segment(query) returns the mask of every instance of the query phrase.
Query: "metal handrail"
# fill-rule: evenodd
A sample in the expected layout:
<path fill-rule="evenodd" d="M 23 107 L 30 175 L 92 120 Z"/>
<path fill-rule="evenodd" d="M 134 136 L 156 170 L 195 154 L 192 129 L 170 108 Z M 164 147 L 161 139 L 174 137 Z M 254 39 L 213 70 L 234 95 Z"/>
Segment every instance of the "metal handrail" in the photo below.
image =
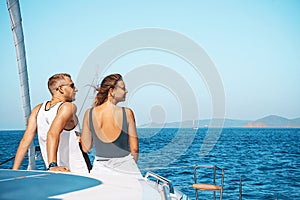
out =
<path fill-rule="evenodd" d="M 162 183 L 161 185 L 166 184 L 168 187 L 169 188 L 169 192 L 174 194 L 174 188 L 172 182 L 164 177 L 161 176 L 150 171 L 148 171 L 145 176 L 145 177 L 147 180 L 150 175 L 152 177 L 157 180 L 156 181 L 157 184 Z"/>
<path fill-rule="evenodd" d="M 199 165 L 201 166 L 195 166 L 194 169 L 194 182 L 196 185 L 197 181 L 197 172 L 196 172 L 198 168 L 214 169 L 213 170 L 213 185 L 217 186 L 216 178 L 217 180 L 217 170 L 221 170 L 222 174 L 221 181 L 221 185 L 219 185 L 221 189 L 220 190 L 220 199 L 222 199 L 223 188 L 224 184 L 224 169 L 221 168 L 216 166 L 203 166 Z M 216 191 L 213 191 L 213 199 L 216 199 Z M 198 199 L 198 189 L 196 189 L 196 199 Z"/>
<path fill-rule="evenodd" d="M 217 166 L 205 166 L 197 165 L 199 166 L 195 166 L 194 169 L 194 182 L 196 183 L 197 180 L 196 169 L 201 168 L 213 169 L 214 171 L 214 185 L 216 185 L 216 170 L 221 170 L 222 172 L 221 186 L 224 186 L 224 169 L 221 168 Z"/>
<path fill-rule="evenodd" d="M 165 200 L 171 200 L 170 191 L 170 189 L 168 185 L 167 184 L 163 184 L 162 187 L 163 191 L 162 189 L 163 193 L 163 196 Z"/>

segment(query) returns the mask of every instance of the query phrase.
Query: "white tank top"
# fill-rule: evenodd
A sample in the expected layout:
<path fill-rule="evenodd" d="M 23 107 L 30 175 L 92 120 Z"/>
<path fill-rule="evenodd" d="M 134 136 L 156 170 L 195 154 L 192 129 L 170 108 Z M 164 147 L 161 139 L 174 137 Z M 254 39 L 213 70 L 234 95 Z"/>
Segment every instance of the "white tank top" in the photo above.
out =
<path fill-rule="evenodd" d="M 60 135 L 60 137 L 57 155 L 57 162 L 58 166 L 67 166 L 71 172 L 78 172 L 82 173 L 89 172 L 81 150 L 80 149 L 78 139 L 75 131 L 81 132 L 80 131 L 78 123 L 72 130 L 63 130 Z M 57 114 L 59 107 L 64 103 L 62 102 L 58 103 L 53 107 L 48 110 L 46 108 L 47 101 L 42 104 L 37 116 L 37 121 L 38 139 L 43 159 L 47 168 L 49 166 L 47 155 L 46 141 L 47 137 L 47 133 L 54 119 Z"/>

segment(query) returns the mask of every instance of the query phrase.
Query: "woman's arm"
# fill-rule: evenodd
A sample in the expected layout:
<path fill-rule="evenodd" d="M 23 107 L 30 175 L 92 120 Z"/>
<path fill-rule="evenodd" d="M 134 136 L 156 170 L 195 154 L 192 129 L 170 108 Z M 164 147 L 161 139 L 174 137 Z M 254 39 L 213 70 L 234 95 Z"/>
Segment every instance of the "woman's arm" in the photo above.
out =
<path fill-rule="evenodd" d="M 126 108 L 126 111 L 128 123 L 128 130 L 129 140 L 130 152 L 133 156 L 136 163 L 138 162 L 139 145 L 138 141 L 138 137 L 136 129 L 136 124 L 134 115 L 133 111 L 129 108 Z"/>
<path fill-rule="evenodd" d="M 89 121 L 89 117 L 90 109 L 88 109 L 85 113 L 83 120 L 81 139 L 81 142 L 83 151 L 87 153 L 92 147 L 93 140 L 92 139 L 92 135 L 90 131 Z"/>

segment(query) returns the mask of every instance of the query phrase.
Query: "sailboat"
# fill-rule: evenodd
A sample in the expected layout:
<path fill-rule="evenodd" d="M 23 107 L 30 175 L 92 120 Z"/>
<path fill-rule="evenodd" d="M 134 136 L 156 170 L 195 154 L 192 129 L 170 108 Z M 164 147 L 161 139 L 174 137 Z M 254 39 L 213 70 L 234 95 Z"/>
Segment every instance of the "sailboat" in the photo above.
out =
<path fill-rule="evenodd" d="M 77 199 L 142 199 L 146 200 L 171 199 L 190 199 L 186 195 L 174 188 L 171 181 L 159 175 L 149 171 L 145 175 L 138 178 L 134 178 L 127 174 L 121 172 L 114 175 L 104 173 L 102 176 L 93 176 L 89 174 L 62 173 L 39 170 L 35 170 L 35 146 L 32 144 L 28 152 L 29 161 L 28 170 L 20 170 L 0 169 L 0 199 Z M 7 4 L 11 19 L 13 33 L 16 49 L 17 58 L 22 92 L 25 124 L 31 111 L 30 102 L 28 78 L 24 42 L 21 19 L 21 14 L 18 0 L 7 0 Z"/>
<path fill-rule="evenodd" d="M 198 124 L 199 123 L 195 124 L 195 120 L 193 120 L 193 128 L 194 130 L 198 130 Z"/>

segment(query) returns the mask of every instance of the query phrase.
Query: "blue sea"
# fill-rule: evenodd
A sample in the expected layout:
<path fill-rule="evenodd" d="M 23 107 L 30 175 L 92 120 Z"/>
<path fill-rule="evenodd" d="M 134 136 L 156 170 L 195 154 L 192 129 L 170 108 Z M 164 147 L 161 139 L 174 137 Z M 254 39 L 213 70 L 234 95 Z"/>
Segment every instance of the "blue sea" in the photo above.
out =
<path fill-rule="evenodd" d="M 140 154 L 139 159 L 139 166 L 144 175 L 148 169 L 172 181 L 173 185 L 189 196 L 191 199 L 195 199 L 195 190 L 191 188 L 193 181 L 193 167 L 196 165 L 215 165 L 225 170 L 225 177 L 223 199 L 239 199 L 240 179 L 242 180 L 242 198 L 246 200 L 253 200 L 262 199 L 266 200 L 283 199 L 300 199 L 300 129 L 263 129 L 255 128 L 251 129 L 227 128 L 223 129 L 218 140 L 204 140 L 209 129 L 197 129 L 199 130 L 187 129 L 164 128 L 162 129 L 138 129 Z M 24 131 L 0 131 L 0 163 L 14 156 L 19 142 Z M 211 149 L 204 154 L 200 154 L 201 147 L 205 141 L 211 144 Z M 199 196 L 203 199 L 212 199 L 212 193 L 200 191 Z M 0 166 L 4 170 L 12 167 L 13 161 L 10 161 Z M 26 169 L 28 159 L 24 159 L 21 169 Z M 38 169 L 45 169 L 40 159 L 38 163 Z M 93 150 L 90 154 L 91 159 L 93 159 Z M 203 177 L 207 180 L 211 177 Z"/>

